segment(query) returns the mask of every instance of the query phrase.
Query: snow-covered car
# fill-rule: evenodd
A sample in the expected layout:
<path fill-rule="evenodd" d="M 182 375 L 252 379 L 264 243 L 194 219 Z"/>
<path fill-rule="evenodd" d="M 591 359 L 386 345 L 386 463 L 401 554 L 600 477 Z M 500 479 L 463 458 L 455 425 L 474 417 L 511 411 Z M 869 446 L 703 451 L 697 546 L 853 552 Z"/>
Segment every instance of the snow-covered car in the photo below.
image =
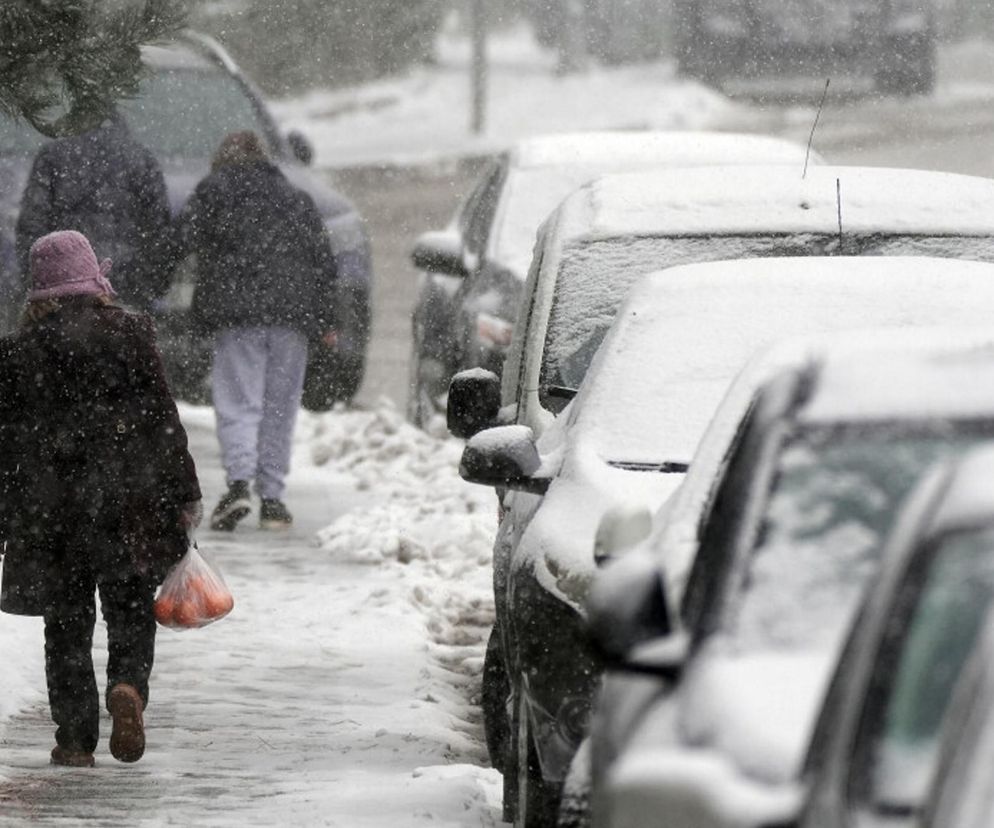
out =
<path fill-rule="evenodd" d="M 225 134 L 250 128 L 263 137 L 272 156 L 286 176 L 314 199 L 329 232 L 340 274 L 341 328 L 336 345 L 311 344 L 304 400 L 309 408 L 321 409 L 354 396 L 363 377 L 369 332 L 372 270 L 369 241 L 364 225 L 353 205 L 306 166 L 313 152 L 301 133 L 282 134 L 259 94 L 218 43 L 203 35 L 189 31 L 168 46 L 145 46 L 142 57 L 149 69 L 138 96 L 120 103 L 132 133 L 153 152 L 162 166 L 173 211 L 178 212 L 200 179 L 209 172 L 211 159 Z M 206 381 L 211 344 L 192 334 L 187 320 L 193 288 L 192 267 L 180 266 L 172 291 L 154 310 L 166 368 L 175 391 L 184 398 L 201 399 L 207 394 Z M 26 125 L 0 115 L 0 252 L 12 241 L 21 196 L 35 155 L 45 139 Z M 22 295 L 19 278 L 9 270 L 0 277 L 0 298 L 7 324 L 11 322 Z"/>
<path fill-rule="evenodd" d="M 798 824 L 804 828 L 838 828 L 850 824 L 852 813 L 864 813 L 896 828 L 917 826 L 940 766 L 940 727 L 952 707 L 956 684 L 980 638 L 994 600 L 994 493 L 988 483 L 994 473 L 994 444 L 969 453 L 957 463 L 946 463 L 926 476 L 909 499 L 887 541 L 880 574 L 867 595 L 838 664 L 810 748 L 803 777 L 810 799 Z M 973 360 L 994 361 L 994 347 L 971 356 Z M 990 825 L 994 814 L 987 799 L 984 825 Z M 944 820 L 935 824 L 952 827 L 958 821 Z M 964 378 L 982 380 L 982 372 Z M 969 385 L 959 393 L 970 396 Z"/>
<path fill-rule="evenodd" d="M 879 571 L 883 545 L 902 500 L 934 463 L 957 456 L 994 437 L 994 356 L 989 328 L 977 340 L 868 352 L 841 344 L 814 355 L 805 367 L 786 370 L 762 385 L 743 415 L 700 522 L 699 545 L 677 615 L 662 598 L 659 625 L 674 632 L 639 644 L 623 658 L 628 668 L 656 676 L 658 698 L 647 707 L 593 799 L 594 826 L 689 828 L 785 825 L 799 813 L 801 768 L 833 669 L 866 588 Z M 660 550 L 663 570 L 657 578 L 665 583 L 666 550 Z"/>
<path fill-rule="evenodd" d="M 446 229 L 420 236 L 411 256 L 421 279 L 421 292 L 413 314 L 413 337 L 407 417 L 417 425 L 425 425 L 433 415 L 445 411 L 445 397 L 452 376 L 460 370 L 483 367 L 499 375 L 517 315 L 538 228 L 558 204 L 575 189 L 601 175 L 642 169 L 707 164 L 787 164 L 799 170 L 805 165 L 806 148 L 780 138 L 726 133 L 628 131 L 573 133 L 525 139 L 488 165 Z M 812 153 L 810 163 L 823 163 L 818 154 Z"/>
<path fill-rule="evenodd" d="M 450 432 L 465 437 L 497 421 L 525 425 L 539 435 L 567 405 L 628 290 L 644 275 L 666 267 L 703 262 L 769 256 L 875 256 L 920 255 L 994 261 L 994 180 L 942 173 L 876 168 L 813 166 L 804 177 L 799 170 L 782 166 L 726 166 L 676 169 L 607 176 L 585 186 L 565 200 L 542 226 L 524 293 L 523 312 L 519 315 L 501 378 L 457 375 L 450 386 L 447 414 Z"/>
<path fill-rule="evenodd" d="M 718 403 L 749 354 L 783 337 L 872 326 L 926 326 L 938 319 L 953 325 L 981 325 L 994 304 L 994 265 L 938 259 L 823 257 L 749 260 L 689 266 L 653 274 L 636 286 L 618 314 L 570 407 L 537 440 L 528 426 L 515 425 L 483 430 L 468 442 L 459 471 L 467 481 L 507 488 L 494 554 L 496 621 L 487 656 L 484 688 L 485 720 L 492 763 L 504 773 L 506 817 L 527 826 L 548 824 L 575 751 L 582 740 L 601 664 L 586 642 L 584 619 L 588 590 L 598 568 L 593 539 L 603 515 L 617 508 L 655 509 L 674 491 Z"/>

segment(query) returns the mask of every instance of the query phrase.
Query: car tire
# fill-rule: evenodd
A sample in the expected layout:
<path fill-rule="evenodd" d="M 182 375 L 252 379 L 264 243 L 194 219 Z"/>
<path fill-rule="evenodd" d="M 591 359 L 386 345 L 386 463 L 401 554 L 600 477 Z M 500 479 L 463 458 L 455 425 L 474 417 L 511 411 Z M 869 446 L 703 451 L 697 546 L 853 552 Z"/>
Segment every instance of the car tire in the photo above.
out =
<path fill-rule="evenodd" d="M 482 686 L 482 706 L 486 744 L 492 766 L 502 774 L 506 774 L 511 743 L 511 728 L 508 713 L 508 700 L 510 693 L 510 685 L 501 650 L 500 633 L 495 625 L 491 632 L 484 659 Z"/>
<path fill-rule="evenodd" d="M 523 693 L 519 692 L 517 696 L 515 721 L 516 733 L 516 786 L 516 802 L 513 818 L 513 828 L 556 828 L 558 819 L 560 786 L 549 783 L 542 776 Z M 505 784 L 505 798 L 508 789 Z"/>

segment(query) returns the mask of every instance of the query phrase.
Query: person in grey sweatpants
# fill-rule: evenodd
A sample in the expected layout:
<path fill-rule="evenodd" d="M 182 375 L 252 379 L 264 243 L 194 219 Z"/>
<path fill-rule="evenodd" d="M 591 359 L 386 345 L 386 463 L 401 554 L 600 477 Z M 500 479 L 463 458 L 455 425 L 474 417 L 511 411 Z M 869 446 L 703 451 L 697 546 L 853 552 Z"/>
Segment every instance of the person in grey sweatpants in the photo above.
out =
<path fill-rule="evenodd" d="M 174 251 L 176 258 L 191 251 L 197 254 L 197 280 L 191 312 L 194 328 L 215 338 L 212 386 L 218 433 L 229 488 L 212 513 L 211 528 L 231 531 L 251 510 L 250 486 L 253 482 L 261 499 L 260 527 L 272 529 L 290 527 L 293 518 L 283 501 L 284 481 L 290 465 L 293 432 L 303 390 L 309 339 L 335 339 L 337 267 L 321 216 L 309 195 L 294 187 L 268 158 L 257 135 L 246 131 L 225 137 L 214 159 L 212 171 L 198 186 L 178 218 Z"/>

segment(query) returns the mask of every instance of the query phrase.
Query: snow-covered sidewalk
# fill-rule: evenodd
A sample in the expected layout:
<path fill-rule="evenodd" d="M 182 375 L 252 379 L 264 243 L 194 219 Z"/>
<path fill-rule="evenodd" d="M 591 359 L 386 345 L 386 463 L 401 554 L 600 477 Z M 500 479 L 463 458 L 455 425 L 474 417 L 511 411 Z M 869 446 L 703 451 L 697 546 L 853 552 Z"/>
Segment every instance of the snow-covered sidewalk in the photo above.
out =
<path fill-rule="evenodd" d="M 160 629 L 148 722 L 147 756 L 133 767 L 116 763 L 106 750 L 106 723 L 95 770 L 67 770 L 47 765 L 53 734 L 45 703 L 40 622 L 0 616 L 0 700 L 0 824 L 64 824 L 92 820 L 94 824 L 176 825 L 489 826 L 499 821 L 500 776 L 487 768 L 476 706 L 484 638 L 491 618 L 489 552 L 495 520 L 491 494 L 464 486 L 453 472 L 459 445 L 411 429 L 388 407 L 372 412 L 344 412 L 302 419 L 288 497 L 298 523 L 288 535 L 261 533 L 249 521 L 232 535 L 203 532 L 201 545 L 213 552 L 236 596 L 236 611 L 215 626 L 184 634 Z M 210 409 L 183 409 L 209 502 L 222 488 Z M 102 633 L 98 624 L 98 677 L 104 669 Z"/>

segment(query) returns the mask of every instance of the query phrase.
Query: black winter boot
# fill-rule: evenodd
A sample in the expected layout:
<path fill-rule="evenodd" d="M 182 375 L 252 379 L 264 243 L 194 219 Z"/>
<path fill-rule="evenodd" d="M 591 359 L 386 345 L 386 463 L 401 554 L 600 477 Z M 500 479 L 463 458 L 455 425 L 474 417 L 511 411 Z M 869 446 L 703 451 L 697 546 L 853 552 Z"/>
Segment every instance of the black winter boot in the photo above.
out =
<path fill-rule="evenodd" d="M 217 531 L 233 531 L 238 522 L 248 515 L 251 510 L 251 503 L 249 485 L 246 481 L 235 481 L 230 484 L 228 492 L 222 497 L 212 514 L 210 524 L 211 529 Z"/>

